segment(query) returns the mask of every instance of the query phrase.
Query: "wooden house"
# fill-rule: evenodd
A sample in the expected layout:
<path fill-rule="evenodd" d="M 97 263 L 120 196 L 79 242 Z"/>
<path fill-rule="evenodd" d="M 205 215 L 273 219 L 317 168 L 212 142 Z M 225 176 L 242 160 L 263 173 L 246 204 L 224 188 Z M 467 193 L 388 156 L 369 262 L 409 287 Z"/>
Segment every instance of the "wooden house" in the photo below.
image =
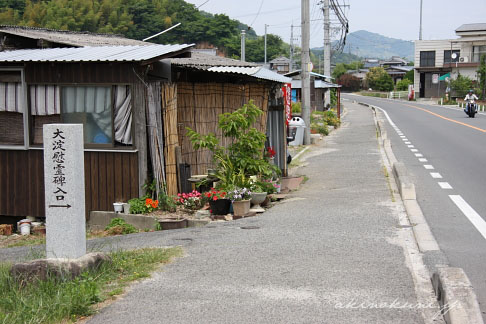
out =
<path fill-rule="evenodd" d="M 325 102 L 326 96 L 330 96 L 329 90 L 332 88 L 337 88 L 340 86 L 329 81 L 333 78 L 332 77 L 312 72 L 310 72 L 310 91 L 311 109 L 321 111 L 325 110 Z M 301 74 L 301 70 L 297 70 L 292 72 L 285 74 L 285 76 L 292 78 L 291 84 L 292 92 L 292 102 L 300 102 L 301 100 L 302 87 Z"/>
<path fill-rule="evenodd" d="M 124 46 L 17 50 L 0 52 L 0 216 L 31 217 L 44 217 L 44 195 L 42 125 L 48 123 L 80 123 L 84 124 L 86 210 L 112 210 L 114 201 L 126 201 L 141 194 L 143 185 L 147 180 L 149 171 L 160 170 L 163 165 L 163 144 L 160 103 L 161 83 L 168 82 L 159 72 L 152 74 L 161 59 L 184 55 L 192 45 L 149 45 L 145 46 Z M 155 174 L 162 182 L 163 174 Z"/>
<path fill-rule="evenodd" d="M 233 111 L 252 99 L 265 113 L 257 126 L 268 134 L 268 142 L 278 150 L 277 163 L 285 169 L 285 130 L 283 105 L 279 101 L 281 84 L 291 80 L 253 64 L 188 52 L 192 45 L 144 45 L 140 46 L 117 46 L 0 51 L 0 216 L 28 217 L 44 217 L 44 193 L 42 127 L 45 123 L 83 123 L 85 136 L 85 167 L 86 211 L 113 209 L 112 202 L 125 201 L 143 194 L 143 186 L 149 178 L 154 177 L 159 185 L 166 184 L 169 194 L 176 194 L 181 188 L 181 165 L 189 165 L 193 174 L 204 173 L 211 163 L 210 152 L 195 152 L 185 134 L 185 126 L 204 133 L 217 131 L 217 117 L 220 113 Z"/>

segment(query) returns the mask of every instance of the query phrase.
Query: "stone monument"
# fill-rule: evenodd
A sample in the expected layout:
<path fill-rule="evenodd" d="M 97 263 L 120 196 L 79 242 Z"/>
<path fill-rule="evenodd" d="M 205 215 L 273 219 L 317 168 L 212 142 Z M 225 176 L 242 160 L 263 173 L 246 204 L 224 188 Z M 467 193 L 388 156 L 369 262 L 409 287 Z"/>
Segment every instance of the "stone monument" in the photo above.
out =
<path fill-rule="evenodd" d="M 46 219 L 46 246 L 47 258 L 59 258 L 76 259 L 86 255 L 85 191 L 83 124 L 45 124 L 43 128 L 44 158 L 45 201 Z"/>

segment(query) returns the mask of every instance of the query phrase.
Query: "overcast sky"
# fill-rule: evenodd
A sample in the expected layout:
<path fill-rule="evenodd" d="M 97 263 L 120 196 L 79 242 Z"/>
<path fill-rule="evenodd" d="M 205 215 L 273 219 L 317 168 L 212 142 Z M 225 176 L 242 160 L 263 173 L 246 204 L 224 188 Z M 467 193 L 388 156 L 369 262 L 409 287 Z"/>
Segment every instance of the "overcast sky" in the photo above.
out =
<path fill-rule="evenodd" d="M 350 4 L 349 8 L 344 8 L 349 21 L 350 31 L 365 30 L 381 34 L 385 36 L 407 40 L 413 40 L 418 39 L 419 32 L 420 0 L 338 0 L 342 4 Z M 231 18 L 236 19 L 253 27 L 259 35 L 264 35 L 264 25 L 269 24 L 268 32 L 281 36 L 284 41 L 289 42 L 290 36 L 291 24 L 299 25 L 301 14 L 300 7 L 301 1 L 296 0 L 185 0 L 197 6 L 202 5 L 200 9 L 214 14 L 219 13 L 227 14 Z M 454 29 L 465 23 L 486 23 L 486 0 L 423 0 L 423 39 L 442 39 L 455 38 Z M 309 0 L 310 4 L 311 26 L 311 47 L 318 47 L 323 45 L 323 31 L 322 12 L 319 8 L 320 0 Z M 297 42 L 300 43 L 300 28 L 294 28 L 294 33 L 298 38 Z"/>

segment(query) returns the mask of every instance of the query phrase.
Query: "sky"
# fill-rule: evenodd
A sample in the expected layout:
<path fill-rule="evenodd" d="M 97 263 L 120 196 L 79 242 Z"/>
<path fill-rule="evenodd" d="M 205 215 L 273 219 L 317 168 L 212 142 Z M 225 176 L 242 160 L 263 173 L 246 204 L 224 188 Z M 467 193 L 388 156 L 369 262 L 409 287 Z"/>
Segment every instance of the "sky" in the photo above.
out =
<path fill-rule="evenodd" d="M 365 30 L 389 37 L 407 40 L 415 40 L 419 38 L 420 0 L 338 0 L 339 3 L 350 6 L 343 8 L 348 18 L 350 31 Z M 268 33 L 279 35 L 285 42 L 290 43 L 291 25 L 300 26 L 301 13 L 300 9 L 301 1 L 297 0 L 185 0 L 200 7 L 200 9 L 214 14 L 223 13 L 254 28 L 258 35 L 264 35 L 265 24 L 269 25 Z M 445 39 L 456 38 L 454 30 L 461 25 L 467 23 L 486 23 L 486 0 L 423 0 L 423 39 Z M 311 23 L 310 29 L 311 37 L 311 47 L 321 47 L 323 43 L 323 15 L 319 4 L 321 0 L 309 0 Z M 300 43 L 300 27 L 294 27 L 295 43 Z"/>

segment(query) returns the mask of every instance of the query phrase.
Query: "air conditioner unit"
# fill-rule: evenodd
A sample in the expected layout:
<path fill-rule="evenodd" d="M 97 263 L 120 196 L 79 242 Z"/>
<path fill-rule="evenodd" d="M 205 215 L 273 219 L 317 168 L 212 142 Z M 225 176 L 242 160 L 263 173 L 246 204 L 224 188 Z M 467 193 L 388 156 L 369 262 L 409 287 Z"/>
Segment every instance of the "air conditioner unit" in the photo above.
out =
<path fill-rule="evenodd" d="M 459 59 L 459 62 L 462 63 L 468 63 L 469 61 L 469 57 L 465 56 L 461 56 Z"/>

